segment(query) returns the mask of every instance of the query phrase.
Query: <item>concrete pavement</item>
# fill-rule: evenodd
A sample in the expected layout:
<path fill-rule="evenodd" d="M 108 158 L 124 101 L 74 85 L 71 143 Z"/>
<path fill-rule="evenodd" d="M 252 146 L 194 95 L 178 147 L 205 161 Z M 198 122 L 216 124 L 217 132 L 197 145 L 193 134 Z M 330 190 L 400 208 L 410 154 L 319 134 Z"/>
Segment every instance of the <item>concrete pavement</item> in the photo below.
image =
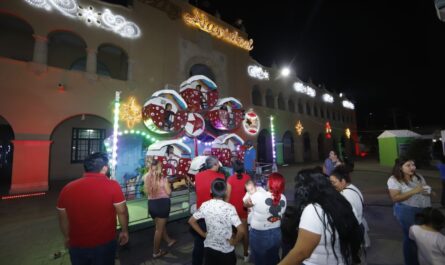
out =
<path fill-rule="evenodd" d="M 56 264 L 70 264 L 68 255 L 63 248 L 62 237 L 58 228 L 55 206 L 58 193 L 64 183 L 52 183 L 50 191 L 44 196 L 11 200 L 0 200 L 0 264 L 17 265 Z M 392 204 L 387 194 L 386 183 L 391 168 L 379 166 L 375 161 L 358 161 L 353 176 L 353 183 L 361 189 L 364 195 L 366 204 L 365 215 L 371 229 L 370 234 L 372 247 L 367 250 L 367 263 L 376 265 L 391 264 L 403 264 L 402 249 L 402 232 L 392 213 Z M 132 265 L 151 264 L 191 264 L 191 254 L 193 243 L 186 220 L 182 219 L 168 224 L 168 232 L 179 241 L 164 258 L 157 260 L 151 259 L 152 249 L 153 229 L 147 229 L 130 233 L 130 245 L 118 250 L 116 264 Z M 293 200 L 294 175 L 301 169 L 319 165 L 315 164 L 301 164 L 284 167 L 280 167 L 279 171 L 286 177 L 286 195 L 289 200 Z M 434 206 L 439 206 L 439 202 L 441 185 L 438 172 L 425 170 L 418 171 L 426 177 L 428 184 L 432 186 L 438 195 L 433 200 Z M 238 264 L 244 264 L 241 258 L 242 254 L 241 246 L 237 246 Z M 55 259 L 53 254 L 59 251 L 63 252 L 61 257 Z"/>

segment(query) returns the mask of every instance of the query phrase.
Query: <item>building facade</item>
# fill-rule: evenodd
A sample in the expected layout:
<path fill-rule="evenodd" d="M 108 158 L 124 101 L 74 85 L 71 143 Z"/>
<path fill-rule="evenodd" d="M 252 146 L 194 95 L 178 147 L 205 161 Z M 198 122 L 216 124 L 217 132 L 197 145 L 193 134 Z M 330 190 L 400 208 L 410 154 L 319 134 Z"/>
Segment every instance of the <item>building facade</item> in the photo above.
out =
<path fill-rule="evenodd" d="M 48 190 L 50 181 L 78 178 L 83 170 L 81 161 L 88 153 L 102 149 L 103 140 L 112 134 L 114 96 L 116 91 L 121 91 L 121 98 L 135 97 L 141 105 L 156 90 L 167 88 L 178 90 L 179 84 L 191 76 L 198 74 L 207 76 L 217 84 L 220 97 L 234 97 L 242 102 L 245 109 L 254 111 L 260 119 L 260 131 L 252 136 L 241 128 L 233 131 L 245 139 L 252 139 L 257 144 L 258 162 L 272 162 L 270 116 L 274 116 L 276 148 L 279 162 L 286 163 L 322 160 L 331 149 L 341 147 L 345 153 L 353 153 L 357 141 L 355 113 L 350 102 L 343 103 L 344 99 L 322 88 L 303 83 L 293 74 L 286 78 L 280 76 L 278 69 L 265 67 L 248 56 L 252 45 L 244 32 L 180 0 L 135 0 L 132 7 L 118 6 L 91 0 L 11 0 L 0 3 L 0 95 L 1 165 L 2 183 L 12 194 Z M 134 129 L 145 130 L 143 123 L 138 123 Z"/>

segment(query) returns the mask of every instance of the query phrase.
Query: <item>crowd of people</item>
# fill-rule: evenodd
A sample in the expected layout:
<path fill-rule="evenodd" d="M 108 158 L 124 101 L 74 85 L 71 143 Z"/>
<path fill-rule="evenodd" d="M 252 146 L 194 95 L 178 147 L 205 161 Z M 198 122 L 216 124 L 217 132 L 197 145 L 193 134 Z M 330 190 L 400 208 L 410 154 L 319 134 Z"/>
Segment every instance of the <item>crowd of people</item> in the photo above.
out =
<path fill-rule="evenodd" d="M 233 162 L 233 175 L 226 177 L 220 170 L 220 163 L 216 157 L 208 156 L 202 170 L 195 175 L 196 209 L 188 221 L 194 240 L 192 255 L 192 264 L 236 264 L 235 246 L 242 243 L 244 260 L 258 265 L 289 264 L 319 265 L 324 264 L 362 264 L 365 259 L 365 248 L 368 228 L 364 216 L 364 198 L 359 188 L 352 183 L 351 173 L 353 168 L 340 160 L 335 152 L 331 151 L 323 166 L 299 171 L 295 178 L 294 204 L 288 207 L 285 193 L 285 179 L 278 171 L 267 175 L 267 187 L 256 186 L 255 166 L 237 160 Z M 68 247 L 72 264 L 96 264 L 87 262 L 94 260 L 102 262 L 97 264 L 114 264 L 114 253 L 118 242 L 121 246 L 128 242 L 128 214 L 124 196 L 117 183 L 106 178 L 109 171 L 107 156 L 100 154 L 93 154 L 84 161 L 85 174 L 83 178 L 70 183 L 62 190 L 57 204 L 61 229 Z M 445 226 L 445 219 L 439 210 L 431 208 L 431 197 L 434 193 L 426 183 L 425 178 L 416 172 L 414 161 L 410 159 L 397 159 L 387 184 L 390 196 L 394 203 L 394 213 L 403 230 L 403 249 L 405 264 L 445 264 L 445 238 L 439 231 Z M 167 249 L 160 248 L 162 239 L 169 249 L 178 241 L 168 235 L 166 225 L 170 211 L 170 184 L 162 174 L 161 163 L 154 159 L 148 166 L 148 171 L 144 177 L 145 189 L 148 199 L 148 213 L 154 221 L 155 227 L 152 257 L 156 259 L 166 255 Z M 116 215 L 122 228 L 115 241 Z M 99 189 L 105 192 L 93 192 Z"/>

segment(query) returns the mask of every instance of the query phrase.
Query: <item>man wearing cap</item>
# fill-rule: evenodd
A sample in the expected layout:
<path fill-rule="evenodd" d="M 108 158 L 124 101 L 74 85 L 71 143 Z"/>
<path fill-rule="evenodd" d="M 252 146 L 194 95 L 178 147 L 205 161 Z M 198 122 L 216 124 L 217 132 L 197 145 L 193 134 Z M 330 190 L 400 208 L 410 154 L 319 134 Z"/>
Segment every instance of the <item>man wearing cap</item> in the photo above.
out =
<path fill-rule="evenodd" d="M 69 250 L 72 265 L 85 264 L 96 264 L 113 265 L 115 260 L 116 244 L 116 214 L 121 226 L 121 231 L 118 238 L 119 244 L 123 245 L 127 243 L 129 238 L 128 231 L 128 212 L 125 198 L 118 183 L 114 180 L 110 180 L 107 176 L 109 172 L 108 159 L 107 155 L 102 153 L 95 153 L 84 159 L 84 165 L 85 173 L 82 178 L 71 182 L 64 187 L 61 192 L 58 199 L 57 206 L 59 218 L 59 224 L 65 240 L 65 245 Z"/>
<path fill-rule="evenodd" d="M 246 173 L 254 180 L 256 167 L 255 168 L 256 156 L 256 151 L 254 147 L 253 148 L 253 144 L 252 140 L 247 140 L 245 143 L 246 149 L 244 157 L 244 165 Z"/>

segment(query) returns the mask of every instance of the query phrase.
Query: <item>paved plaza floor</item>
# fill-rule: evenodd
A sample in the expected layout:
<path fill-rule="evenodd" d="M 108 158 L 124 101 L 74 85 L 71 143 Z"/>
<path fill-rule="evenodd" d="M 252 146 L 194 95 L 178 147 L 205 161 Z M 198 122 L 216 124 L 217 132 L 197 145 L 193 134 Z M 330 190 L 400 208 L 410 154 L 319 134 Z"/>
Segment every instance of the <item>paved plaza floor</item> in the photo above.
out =
<path fill-rule="evenodd" d="M 70 264 L 68 254 L 63 247 L 62 236 L 59 231 L 55 206 L 57 197 L 61 187 L 66 183 L 51 183 L 49 192 L 43 196 L 10 200 L 0 200 L 0 264 L 13 265 Z M 402 234 L 401 229 L 392 214 L 392 204 L 387 194 L 386 183 L 390 171 L 389 167 L 380 166 L 376 161 L 365 160 L 357 162 L 353 176 L 353 183 L 360 188 L 364 195 L 366 204 L 365 215 L 370 227 L 371 246 L 367 252 L 367 264 L 381 265 L 385 264 L 390 265 L 403 264 L 402 249 Z M 120 248 L 116 256 L 116 264 L 130 265 L 155 264 L 191 264 L 191 254 L 193 246 L 193 240 L 186 219 L 179 219 L 168 224 L 168 232 L 179 241 L 164 258 L 156 260 L 151 259 L 152 251 L 153 228 L 131 232 L 129 245 L 124 248 Z M 286 177 L 286 195 L 289 201 L 293 200 L 294 177 L 300 169 L 314 166 L 318 164 L 299 164 L 279 168 L 280 172 Z M 428 184 L 432 186 L 438 195 L 433 200 L 433 206 L 439 207 L 439 200 L 441 193 L 441 184 L 437 170 L 417 170 L 426 177 Z M 237 246 L 238 264 L 245 264 L 242 260 L 242 247 Z M 62 252 L 61 257 L 53 258 L 56 252 Z"/>

